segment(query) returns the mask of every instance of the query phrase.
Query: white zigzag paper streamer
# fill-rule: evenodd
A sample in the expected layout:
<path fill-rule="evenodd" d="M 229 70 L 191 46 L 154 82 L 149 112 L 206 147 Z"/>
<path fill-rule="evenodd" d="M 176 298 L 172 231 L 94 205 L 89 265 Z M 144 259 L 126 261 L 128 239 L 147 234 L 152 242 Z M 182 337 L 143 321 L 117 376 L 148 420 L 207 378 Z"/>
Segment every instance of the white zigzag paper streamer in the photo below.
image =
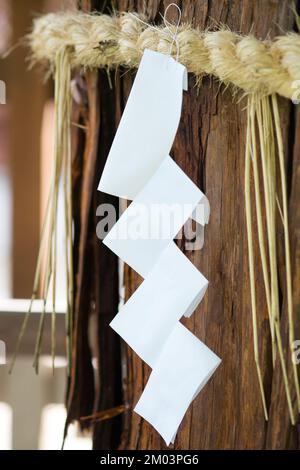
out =
<path fill-rule="evenodd" d="M 206 383 L 220 363 L 220 359 L 185 327 L 179 321 L 182 316 L 190 316 L 204 296 L 208 282 L 176 245 L 173 240 L 187 220 L 191 217 L 204 227 L 209 217 L 209 204 L 205 196 L 169 156 L 179 122 L 182 103 L 182 90 L 187 88 L 187 73 L 185 67 L 169 56 L 148 50 L 145 51 L 105 166 L 98 189 L 133 201 L 106 237 L 104 243 L 144 278 L 143 282 L 111 322 L 111 326 L 152 369 L 148 383 L 134 410 L 154 426 L 168 444 L 173 442 L 178 428 L 189 405 Z"/>

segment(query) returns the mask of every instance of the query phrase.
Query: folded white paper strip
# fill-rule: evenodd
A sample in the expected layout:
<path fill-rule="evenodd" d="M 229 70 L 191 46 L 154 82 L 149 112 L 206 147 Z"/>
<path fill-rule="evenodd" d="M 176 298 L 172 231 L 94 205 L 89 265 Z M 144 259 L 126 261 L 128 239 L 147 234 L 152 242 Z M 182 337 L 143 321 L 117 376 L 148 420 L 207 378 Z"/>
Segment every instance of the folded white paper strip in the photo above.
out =
<path fill-rule="evenodd" d="M 204 226 L 208 220 L 208 215 L 205 210 L 205 196 L 168 155 L 158 167 L 156 171 L 128 208 L 123 214 L 104 240 L 105 244 L 144 278 L 156 262 L 159 256 L 173 239 L 187 220 L 193 213 L 196 206 L 203 203 L 203 210 L 199 211 L 198 222 Z"/>
<path fill-rule="evenodd" d="M 172 241 L 165 250 L 145 280 L 126 303 L 110 324 L 145 362 L 153 368 L 170 334 L 182 316 L 190 312 L 191 304 L 195 310 L 196 299 L 198 304 L 205 293 L 208 283 L 206 279 L 185 256 Z"/>
<path fill-rule="evenodd" d="M 146 50 L 143 57 L 103 172 L 98 189 L 111 194 L 134 200 L 104 240 L 105 244 L 144 278 L 143 283 L 123 306 L 110 325 L 153 370 L 146 387 L 134 410 L 153 425 L 169 445 L 174 439 L 179 425 L 188 407 L 220 363 L 220 359 L 178 321 L 183 316 L 190 316 L 204 296 L 208 282 L 175 244 L 173 240 L 188 219 L 193 218 L 203 227 L 209 220 L 209 204 L 207 198 L 185 174 L 172 159 L 169 154 L 179 122 L 182 102 L 182 91 L 187 86 L 187 75 L 185 67 L 169 56 Z"/>
<path fill-rule="evenodd" d="M 145 185 L 163 160 L 169 153 L 176 133 L 180 118 L 182 102 L 182 89 L 187 87 L 187 72 L 185 67 L 172 59 L 168 56 L 146 49 L 144 53 L 112 146 L 101 179 L 98 189 L 104 192 L 132 200 Z"/>
<path fill-rule="evenodd" d="M 159 360 L 153 369 L 148 382 L 140 399 L 134 410 L 155 427 L 160 433 L 168 445 L 175 437 L 179 425 L 184 416 L 186 410 L 192 401 L 204 386 L 220 363 L 220 359 L 185 327 L 181 323 L 177 322 L 170 334 L 160 354 Z"/>

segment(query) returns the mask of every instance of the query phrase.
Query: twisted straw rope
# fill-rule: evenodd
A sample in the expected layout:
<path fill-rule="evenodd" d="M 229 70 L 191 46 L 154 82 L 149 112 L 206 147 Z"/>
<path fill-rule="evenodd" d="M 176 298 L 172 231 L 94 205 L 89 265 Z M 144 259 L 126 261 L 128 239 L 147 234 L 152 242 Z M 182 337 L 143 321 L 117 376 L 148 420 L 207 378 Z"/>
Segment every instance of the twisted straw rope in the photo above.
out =
<path fill-rule="evenodd" d="M 185 65 L 188 70 L 200 78 L 207 74 L 212 74 L 226 84 L 232 84 L 248 93 L 252 92 L 268 95 L 276 93 L 291 99 L 295 91 L 294 82 L 300 79 L 300 35 L 291 32 L 272 41 L 268 40 L 261 41 L 251 36 L 243 36 L 225 29 L 213 32 L 197 30 L 186 24 L 178 28 L 179 61 Z M 144 49 L 147 48 L 169 54 L 172 37 L 165 27 L 148 26 L 135 15 L 128 12 L 113 16 L 67 12 L 46 15 L 35 19 L 32 32 L 28 36 L 33 61 L 49 61 L 54 64 L 57 51 L 66 46 L 71 46 L 71 67 L 96 68 L 102 67 L 113 68 L 118 66 L 137 67 L 139 63 Z M 175 44 L 172 51 L 176 54 Z"/>

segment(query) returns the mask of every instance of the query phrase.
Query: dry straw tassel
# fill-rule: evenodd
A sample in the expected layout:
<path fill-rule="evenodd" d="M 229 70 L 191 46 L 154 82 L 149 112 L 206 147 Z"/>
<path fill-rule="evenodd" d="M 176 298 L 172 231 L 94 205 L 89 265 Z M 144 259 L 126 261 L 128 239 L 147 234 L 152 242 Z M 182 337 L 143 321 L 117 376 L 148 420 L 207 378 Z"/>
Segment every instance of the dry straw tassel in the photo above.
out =
<path fill-rule="evenodd" d="M 28 312 L 25 315 L 10 368 L 10 372 L 12 371 L 28 322 L 31 313 L 33 302 L 37 297 L 42 283 L 43 307 L 40 318 L 35 348 L 33 365 L 37 374 L 39 369 L 39 360 L 41 351 L 47 300 L 48 300 L 52 288 L 51 342 L 51 349 L 53 372 L 55 365 L 56 302 L 57 234 L 58 199 L 60 184 L 63 178 L 63 190 L 65 205 L 66 275 L 67 285 L 67 301 L 66 330 L 67 352 L 69 371 L 71 366 L 72 336 L 73 294 L 73 263 L 72 254 L 73 250 L 72 231 L 72 196 L 71 165 L 70 132 L 71 100 L 70 82 L 71 78 L 71 71 L 69 51 L 68 47 L 61 47 L 56 51 L 55 66 L 55 141 L 52 179 L 41 238 L 32 296 Z"/>

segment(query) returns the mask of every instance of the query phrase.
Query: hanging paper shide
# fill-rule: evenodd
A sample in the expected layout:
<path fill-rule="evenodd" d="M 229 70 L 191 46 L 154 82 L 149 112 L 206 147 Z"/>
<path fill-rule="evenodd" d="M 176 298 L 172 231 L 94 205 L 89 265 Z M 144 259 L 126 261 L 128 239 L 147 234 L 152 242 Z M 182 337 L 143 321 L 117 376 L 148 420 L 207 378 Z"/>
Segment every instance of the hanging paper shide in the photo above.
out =
<path fill-rule="evenodd" d="M 209 218 L 209 203 L 206 197 L 186 175 L 169 155 L 180 120 L 183 89 L 187 90 L 187 72 L 185 67 L 170 56 L 149 50 L 145 50 L 129 97 L 107 160 L 98 189 L 107 193 L 131 200 L 131 204 L 104 239 L 104 244 L 143 277 L 144 281 L 120 310 L 110 325 L 153 370 L 143 393 L 133 410 L 154 426 L 164 439 L 167 445 L 174 441 L 179 426 L 190 404 L 207 382 L 220 363 L 220 359 L 180 322 L 182 316 L 189 317 L 201 301 L 208 286 L 208 281 L 178 248 L 174 241 L 175 236 L 188 219 L 192 218 L 204 228 Z M 140 238 L 132 237 L 130 227 L 135 223 L 134 218 L 137 208 L 145 207 L 144 225 L 148 228 Z M 159 227 L 162 222 L 168 225 L 168 237 L 157 235 L 161 233 Z M 150 211 L 152 205 L 160 207 L 161 211 Z"/>

